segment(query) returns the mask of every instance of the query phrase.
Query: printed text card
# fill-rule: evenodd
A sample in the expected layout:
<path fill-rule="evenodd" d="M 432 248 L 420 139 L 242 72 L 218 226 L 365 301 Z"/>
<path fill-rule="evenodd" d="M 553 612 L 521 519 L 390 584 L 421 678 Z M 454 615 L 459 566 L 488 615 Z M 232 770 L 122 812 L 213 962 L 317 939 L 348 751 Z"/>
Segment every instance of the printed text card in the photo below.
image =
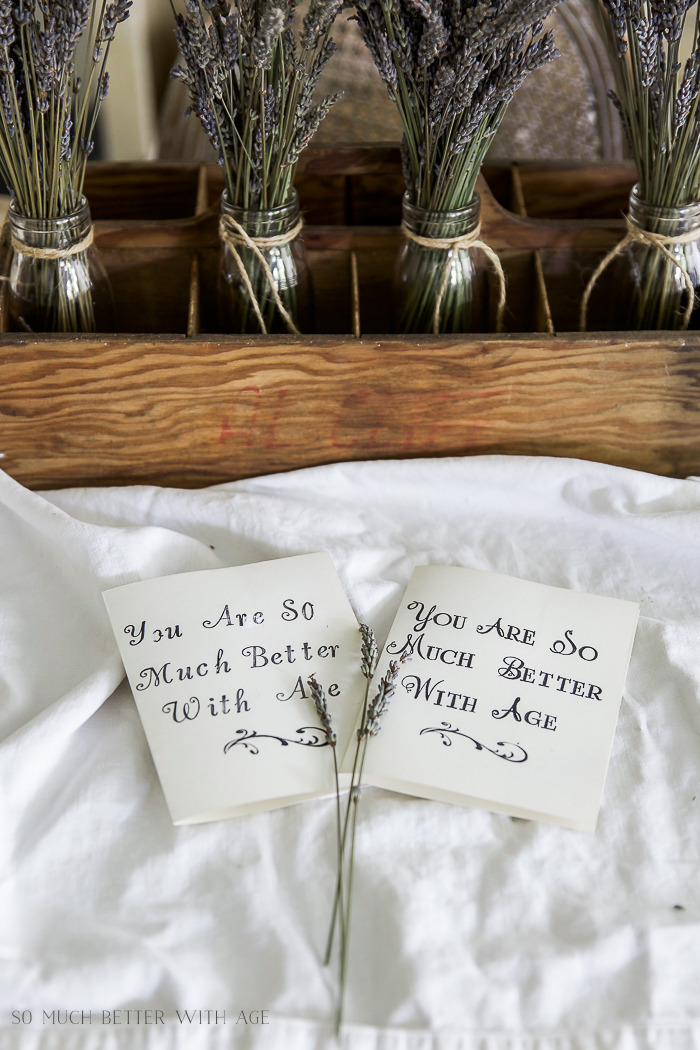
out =
<path fill-rule="evenodd" d="M 328 553 L 317 553 L 231 568 L 185 573 L 112 589 L 103 596 L 171 814 L 175 824 L 200 822 L 284 805 L 334 791 L 332 756 L 308 692 L 307 681 L 312 673 L 326 690 L 340 749 L 347 744 L 363 694 L 363 680 L 358 672 L 360 638 L 358 625 Z"/>
<path fill-rule="evenodd" d="M 413 659 L 401 666 L 396 693 L 381 730 L 369 748 L 366 769 L 367 781 L 426 797 L 481 806 L 516 815 L 552 821 L 583 830 L 594 830 L 638 615 L 635 603 L 586 594 L 465 568 L 434 566 L 416 568 L 393 624 L 377 674 L 383 674 L 390 659 L 408 651 Z"/>

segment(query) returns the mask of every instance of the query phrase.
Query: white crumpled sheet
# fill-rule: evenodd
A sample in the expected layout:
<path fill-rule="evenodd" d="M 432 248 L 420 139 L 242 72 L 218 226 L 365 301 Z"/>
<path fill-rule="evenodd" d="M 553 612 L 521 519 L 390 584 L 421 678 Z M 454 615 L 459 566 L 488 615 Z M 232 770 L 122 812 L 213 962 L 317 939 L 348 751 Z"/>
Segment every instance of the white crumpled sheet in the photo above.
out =
<path fill-rule="evenodd" d="M 477 458 L 342 464 L 194 491 L 136 487 L 31 493 L 0 473 L 0 1049 L 321 1050 L 332 1046 L 333 979 L 320 964 L 334 883 L 334 806 L 326 799 L 248 818 L 180 829 L 172 827 L 101 600 L 101 590 L 141 578 L 329 549 L 356 612 L 384 639 L 406 582 L 417 563 L 463 565 L 640 602 L 641 615 L 596 835 L 368 789 L 360 809 L 345 1049 L 356 1050 L 684 1050 L 700 1047 L 700 484 L 572 460 L 483 457 Z M 143 1024 L 102 1025 L 102 1011 L 162 1009 L 164 1025 Z M 42 1011 L 92 1010 L 92 1024 L 42 1024 Z M 226 1024 L 179 1024 L 176 1010 L 225 1010 Z M 245 1024 L 239 1013 L 267 1009 L 267 1025 Z M 13 1024 L 12 1011 L 32 1010 L 32 1024 Z"/>

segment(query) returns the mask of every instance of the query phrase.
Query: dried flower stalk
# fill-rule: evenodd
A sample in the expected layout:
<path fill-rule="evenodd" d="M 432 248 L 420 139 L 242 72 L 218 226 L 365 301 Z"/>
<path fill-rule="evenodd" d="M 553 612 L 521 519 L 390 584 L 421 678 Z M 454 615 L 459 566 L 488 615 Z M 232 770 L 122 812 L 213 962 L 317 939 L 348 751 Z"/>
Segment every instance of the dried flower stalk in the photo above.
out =
<path fill-rule="evenodd" d="M 356 0 L 357 21 L 363 38 L 372 55 L 389 96 L 397 105 L 403 126 L 402 157 L 406 194 L 411 205 L 431 213 L 453 212 L 471 205 L 481 164 L 514 93 L 528 74 L 557 56 L 551 31 L 544 32 L 543 22 L 558 0 L 496 0 L 492 3 L 457 0 Z M 448 258 L 449 242 L 433 248 L 424 245 L 421 252 L 409 246 L 415 257 L 397 318 L 399 332 L 457 331 L 479 324 L 480 305 L 474 302 L 473 270 L 467 248 L 456 247 Z M 425 230 L 418 228 L 412 233 L 438 240 L 450 236 L 451 220 L 441 224 L 440 216 L 433 214 Z"/>
<path fill-rule="evenodd" d="M 379 653 L 372 629 L 363 624 L 360 628 L 362 636 L 361 670 L 367 681 L 367 685 L 356 738 L 356 746 L 346 807 L 340 839 L 340 863 L 339 876 L 329 932 L 325 963 L 329 963 L 336 924 L 340 927 L 339 993 L 335 1030 L 338 1036 L 342 1022 L 346 983 L 354 869 L 354 859 L 357 817 L 368 741 L 379 732 L 384 715 L 395 692 L 400 666 L 410 658 L 407 653 L 402 654 L 398 661 L 390 661 L 388 669 L 380 681 L 377 692 L 370 702 L 369 697 L 369 688 L 377 666 Z M 349 833 L 349 849 L 347 843 Z"/>
<path fill-rule="evenodd" d="M 379 656 L 378 646 L 372 628 L 365 624 L 360 624 L 361 642 L 361 672 L 367 681 L 360 719 L 360 731 L 366 725 L 370 685 L 377 667 Z M 342 886 L 342 861 L 339 868 L 334 902 L 324 960 L 324 964 L 328 965 L 330 959 L 339 910 L 342 906 L 343 897 Z M 348 831 L 350 812 L 349 800 L 355 780 L 358 766 L 359 752 L 359 736 L 351 776 L 351 788 L 341 833 L 341 859 L 343 855 Z M 344 954 L 343 944 L 341 945 L 341 958 Z M 344 926 L 341 934 L 345 936 Z"/>
<path fill-rule="evenodd" d="M 681 39 L 693 0 L 601 0 L 607 45 L 615 70 L 616 90 L 610 96 L 619 112 L 637 168 L 639 198 L 651 207 L 678 208 L 698 201 L 700 197 L 700 48 L 699 11 L 695 10 L 692 51 L 683 65 L 680 60 Z M 666 253 L 651 245 L 637 250 L 636 279 L 627 326 L 639 329 L 681 328 L 688 299 L 685 276 L 690 255 L 681 244 L 668 244 Z M 669 227 L 651 222 L 648 231 L 664 234 Z"/>
<path fill-rule="evenodd" d="M 311 696 L 318 716 L 333 754 L 334 772 L 336 795 L 336 835 L 337 867 L 336 902 L 343 899 L 343 856 L 344 838 L 341 815 L 339 776 L 337 757 L 337 737 L 334 731 L 325 693 L 312 674 L 307 681 Z M 345 938 L 343 929 L 341 933 L 341 954 L 345 953 Z"/>
<path fill-rule="evenodd" d="M 402 152 L 406 188 L 412 204 L 433 211 L 457 210 L 471 203 L 481 163 L 512 96 L 528 74 L 557 57 L 551 31 L 544 32 L 542 21 L 556 5 L 556 0 L 498 0 L 494 3 L 466 3 L 461 0 L 356 0 L 356 17 L 363 38 L 372 55 L 390 98 L 397 104 L 404 129 Z"/>
<path fill-rule="evenodd" d="M 20 213 L 28 217 L 53 218 L 71 215 L 80 204 L 87 160 L 94 147 L 93 137 L 100 105 L 108 93 L 109 75 L 105 68 L 117 25 L 128 17 L 131 0 L 98 3 L 90 0 L 0 0 L 0 172 Z M 76 62 L 76 50 L 87 29 L 84 60 Z"/>
<path fill-rule="evenodd" d="M 700 41 L 696 8 L 692 52 L 683 67 L 679 59 L 680 46 L 688 12 L 695 0 L 668 3 L 664 0 L 602 0 L 608 48 L 613 60 L 617 90 L 611 97 L 620 115 L 637 167 L 641 199 L 650 204 L 660 206 L 679 206 L 697 201 L 700 194 L 700 111 L 698 107 L 700 88 Z"/>
<path fill-rule="evenodd" d="M 128 17 L 131 0 L 0 0 L 0 176 L 11 193 L 13 210 L 30 219 L 47 220 L 46 238 L 54 232 L 49 221 L 73 215 L 81 208 L 87 160 L 94 148 L 94 133 L 100 107 L 109 89 L 109 75 L 105 67 L 117 25 Z M 96 327 L 88 249 L 63 257 L 30 257 L 25 250 L 24 275 L 29 275 L 18 290 L 12 285 L 11 313 L 24 330 L 32 330 L 24 314 L 42 331 L 94 331 Z M 15 256 L 13 274 L 20 268 L 20 260 Z"/>
<path fill-rule="evenodd" d="M 330 26 L 346 0 L 312 0 L 297 43 L 292 29 L 296 0 L 237 0 L 233 6 L 226 0 L 185 0 L 185 14 L 176 14 L 176 36 L 185 65 L 172 72 L 188 86 L 192 112 L 199 118 L 216 151 L 224 171 L 228 203 L 248 210 L 269 210 L 287 202 L 298 157 L 308 144 L 323 118 L 340 96 L 330 94 L 314 105 L 313 97 L 319 76 L 337 47 L 330 36 Z"/>

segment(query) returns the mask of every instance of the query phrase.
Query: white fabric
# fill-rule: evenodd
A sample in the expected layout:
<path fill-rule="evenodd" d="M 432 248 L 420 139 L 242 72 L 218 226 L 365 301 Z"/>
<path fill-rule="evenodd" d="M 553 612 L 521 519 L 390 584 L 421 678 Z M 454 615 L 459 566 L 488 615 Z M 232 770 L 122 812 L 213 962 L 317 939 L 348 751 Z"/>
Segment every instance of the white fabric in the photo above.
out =
<path fill-rule="evenodd" d="M 577 461 L 487 457 L 481 458 L 342 464 L 195 491 L 139 487 L 31 493 L 0 473 L 0 1049 L 315 1050 L 332 1045 L 333 980 L 320 963 L 333 887 L 334 808 L 328 799 L 253 817 L 194 827 L 172 828 L 103 608 L 101 589 L 140 578 L 329 549 L 356 611 L 383 639 L 415 564 L 459 564 L 641 602 L 641 616 L 596 835 L 369 790 L 361 803 L 344 1047 L 351 1050 L 685 1050 L 700 1047 L 700 485 Z M 102 1025 L 102 1011 L 162 1009 L 163 1025 L 140 1023 Z M 42 1011 L 92 1010 L 92 1024 L 42 1024 Z M 226 1011 L 226 1024 L 179 1023 L 183 1009 Z M 247 1025 L 239 1013 L 265 1009 L 269 1024 Z M 12 1011 L 32 1010 L 32 1024 L 13 1024 Z"/>

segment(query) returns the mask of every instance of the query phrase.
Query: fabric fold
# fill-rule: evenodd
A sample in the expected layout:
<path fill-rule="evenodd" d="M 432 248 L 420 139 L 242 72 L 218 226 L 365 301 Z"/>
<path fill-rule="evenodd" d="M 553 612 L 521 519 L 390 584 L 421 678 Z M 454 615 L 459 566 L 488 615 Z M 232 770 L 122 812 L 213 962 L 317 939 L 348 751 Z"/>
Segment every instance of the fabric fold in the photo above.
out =
<path fill-rule="evenodd" d="M 344 1050 L 700 1050 L 700 883 L 700 488 L 697 484 L 576 460 L 494 457 L 338 464 L 193 491 L 142 486 L 33 493 L 0 474 L 0 1050 L 198 1050 L 330 1050 L 335 987 L 321 961 L 334 885 L 334 805 L 324 799 L 257 816 L 173 829 L 104 611 L 102 590 L 138 579 L 328 549 L 357 614 L 383 640 L 414 565 L 456 564 L 640 602 L 641 616 L 596 833 L 592 835 L 368 789 L 359 825 Z M 163 1024 L 114 1024 L 114 1011 L 162 1011 Z M 225 1011 L 226 1024 L 181 1022 L 183 1011 Z M 58 1011 L 92 1011 L 90 1024 L 58 1023 Z M 270 1024 L 254 1025 L 249 1017 L 265 1009 Z"/>

